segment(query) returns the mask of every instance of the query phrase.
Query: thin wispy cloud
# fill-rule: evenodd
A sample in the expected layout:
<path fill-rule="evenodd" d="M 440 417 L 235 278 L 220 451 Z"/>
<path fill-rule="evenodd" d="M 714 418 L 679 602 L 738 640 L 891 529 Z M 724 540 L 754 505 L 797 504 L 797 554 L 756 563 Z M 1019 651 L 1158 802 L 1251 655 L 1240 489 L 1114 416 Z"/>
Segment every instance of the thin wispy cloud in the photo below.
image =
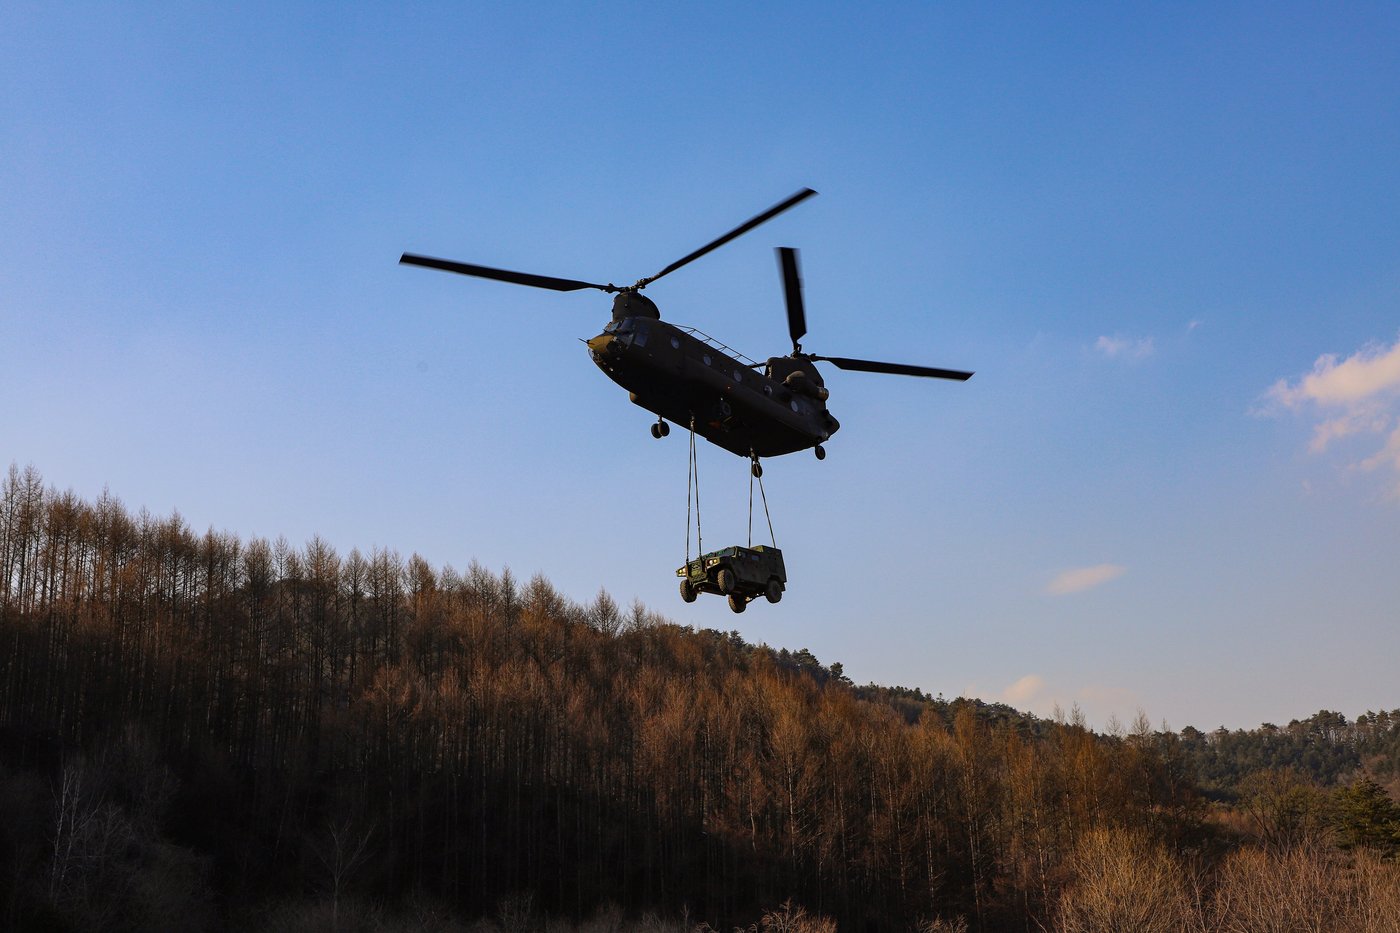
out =
<path fill-rule="evenodd" d="M 1098 338 L 1093 348 L 1110 359 L 1140 359 L 1151 355 L 1156 351 L 1153 337 L 1135 338 L 1103 335 Z"/>
<path fill-rule="evenodd" d="M 1052 595 L 1067 595 L 1086 591 L 1103 585 L 1123 575 L 1128 568 L 1120 565 L 1106 563 L 1097 565 L 1067 570 L 1056 576 L 1049 584 L 1046 591 Z"/>
<path fill-rule="evenodd" d="M 1340 360 L 1337 354 L 1324 354 L 1315 361 L 1312 371 L 1293 381 L 1281 379 L 1265 393 L 1266 404 L 1263 414 L 1284 409 L 1308 413 L 1317 418 L 1309 448 L 1312 453 L 1322 454 L 1338 440 L 1356 436 L 1382 438 L 1378 450 L 1349 466 L 1364 471 L 1385 470 L 1391 474 L 1391 494 L 1400 499 L 1400 338 L 1392 345 L 1371 344 Z"/>

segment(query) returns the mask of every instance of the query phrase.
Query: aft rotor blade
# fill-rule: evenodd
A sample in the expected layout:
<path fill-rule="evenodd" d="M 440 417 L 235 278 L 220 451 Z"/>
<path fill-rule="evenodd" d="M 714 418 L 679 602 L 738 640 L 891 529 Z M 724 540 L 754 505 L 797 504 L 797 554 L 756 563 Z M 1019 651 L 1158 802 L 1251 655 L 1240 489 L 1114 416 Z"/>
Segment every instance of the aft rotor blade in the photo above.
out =
<path fill-rule="evenodd" d="M 805 188 L 792 196 L 749 220 L 720 237 L 665 268 L 654 276 L 640 280 L 635 287 L 641 288 L 674 271 L 769 220 L 816 193 L 813 189 Z"/>
<path fill-rule="evenodd" d="M 400 263 L 420 266 L 511 283 L 560 291 L 570 291 L 585 288 L 593 288 L 608 292 L 615 292 L 620 290 L 611 284 L 603 285 L 581 281 L 504 270 L 406 253 L 401 256 Z"/>
<path fill-rule="evenodd" d="M 790 334 L 796 351 L 800 340 L 806 333 L 805 315 L 801 281 L 798 267 L 797 250 L 789 247 L 779 247 L 776 249 L 782 274 Z"/>
<path fill-rule="evenodd" d="M 838 367 L 847 370 L 948 379 L 965 381 L 975 373 L 937 368 L 847 358 L 820 356 L 813 356 L 811 359 L 830 362 Z"/>

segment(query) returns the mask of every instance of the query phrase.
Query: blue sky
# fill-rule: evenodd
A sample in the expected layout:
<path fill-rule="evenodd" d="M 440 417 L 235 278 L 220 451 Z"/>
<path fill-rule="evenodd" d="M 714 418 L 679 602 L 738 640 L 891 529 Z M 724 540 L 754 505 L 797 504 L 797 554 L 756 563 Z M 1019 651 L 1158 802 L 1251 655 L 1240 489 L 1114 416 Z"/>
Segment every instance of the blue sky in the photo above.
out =
<path fill-rule="evenodd" d="M 1145 713 L 1176 728 L 1284 722 L 1326 706 L 1353 715 L 1400 699 L 1400 89 L 1400 9 L 1393 5 L 887 4 L 584 4 L 132 5 L 8 3 L 0 17 L 0 462 L 35 465 L 53 485 L 93 498 L 107 486 L 133 510 L 180 511 L 194 528 L 423 554 L 432 563 L 544 574 L 572 598 L 638 599 L 671 618 L 842 661 L 853 678 L 1001 700 L 1042 714 L 1077 703 L 1096 725 Z M 653 441 L 649 417 L 593 366 L 580 343 L 609 319 L 609 299 L 592 291 L 559 294 L 396 265 L 403 250 L 590 281 L 635 281 L 806 185 L 822 194 L 648 289 L 664 314 L 761 359 L 788 346 L 773 246 L 801 247 L 811 351 L 977 370 L 966 385 L 830 371 L 831 408 L 844 425 L 821 464 L 805 453 L 769 462 L 764 480 L 791 581 L 784 602 L 735 616 L 716 598 L 681 604 L 673 576 L 685 549 L 685 435 Z M 745 540 L 748 486 L 745 462 L 706 445 L 700 458 L 706 548 Z"/>

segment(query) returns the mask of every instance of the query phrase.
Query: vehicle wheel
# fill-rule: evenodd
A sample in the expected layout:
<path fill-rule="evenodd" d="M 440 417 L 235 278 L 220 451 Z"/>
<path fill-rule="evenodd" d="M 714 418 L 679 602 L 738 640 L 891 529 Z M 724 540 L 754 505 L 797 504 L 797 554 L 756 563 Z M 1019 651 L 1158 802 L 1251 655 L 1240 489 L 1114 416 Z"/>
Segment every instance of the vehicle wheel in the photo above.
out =
<path fill-rule="evenodd" d="M 815 455 L 818 460 L 824 460 L 826 456 L 826 453 L 823 446 L 817 445 L 814 450 Z"/>
<path fill-rule="evenodd" d="M 783 591 L 782 586 L 776 577 L 769 579 L 765 591 L 765 598 L 771 603 L 776 604 L 781 600 Z"/>
<path fill-rule="evenodd" d="M 716 584 L 722 593 L 727 595 L 733 593 L 736 585 L 736 581 L 733 571 L 727 568 L 723 568 L 718 573 L 716 577 Z"/>
<path fill-rule="evenodd" d="M 733 612 L 738 613 L 744 612 L 747 603 L 745 598 L 741 595 L 737 594 L 729 594 L 728 601 L 730 607 Z"/>
<path fill-rule="evenodd" d="M 697 597 L 697 593 L 693 585 L 689 579 L 683 579 L 680 583 L 679 588 L 681 597 L 685 603 L 691 603 L 695 601 Z"/>

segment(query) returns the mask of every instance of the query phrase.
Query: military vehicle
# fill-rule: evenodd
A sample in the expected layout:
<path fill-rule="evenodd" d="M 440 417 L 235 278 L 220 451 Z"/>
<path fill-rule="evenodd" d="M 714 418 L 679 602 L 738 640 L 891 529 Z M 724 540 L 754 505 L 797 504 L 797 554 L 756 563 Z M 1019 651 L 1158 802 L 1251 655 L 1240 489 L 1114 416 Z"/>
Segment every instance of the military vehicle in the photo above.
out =
<path fill-rule="evenodd" d="M 744 612 L 748 601 L 762 596 L 772 603 L 780 602 L 787 582 L 781 549 L 774 547 L 757 546 L 753 547 L 734 546 L 705 554 L 677 569 L 677 576 L 681 577 L 680 593 L 684 602 L 694 602 L 700 592 L 726 595 L 731 609 L 736 613 Z"/>
<path fill-rule="evenodd" d="M 612 319 L 600 334 L 586 342 L 592 359 L 606 375 L 628 391 L 631 402 L 659 416 L 650 429 L 656 439 L 669 435 L 669 422 L 691 429 L 720 448 L 750 459 L 754 476 L 761 475 L 760 459 L 812 448 L 818 460 L 826 457 L 823 445 L 840 426 L 826 406 L 830 394 L 815 363 L 823 360 L 846 370 L 960 380 L 969 379 L 971 372 L 804 353 L 799 341 L 807 332 L 796 249 L 777 249 L 793 349 L 789 355 L 771 357 L 761 365 L 698 330 L 662 321 L 657 305 L 641 293 L 645 287 L 816 194 L 808 187 L 658 272 L 627 287 L 517 272 L 406 253 L 401 263 L 562 292 L 590 288 L 614 294 Z"/>

